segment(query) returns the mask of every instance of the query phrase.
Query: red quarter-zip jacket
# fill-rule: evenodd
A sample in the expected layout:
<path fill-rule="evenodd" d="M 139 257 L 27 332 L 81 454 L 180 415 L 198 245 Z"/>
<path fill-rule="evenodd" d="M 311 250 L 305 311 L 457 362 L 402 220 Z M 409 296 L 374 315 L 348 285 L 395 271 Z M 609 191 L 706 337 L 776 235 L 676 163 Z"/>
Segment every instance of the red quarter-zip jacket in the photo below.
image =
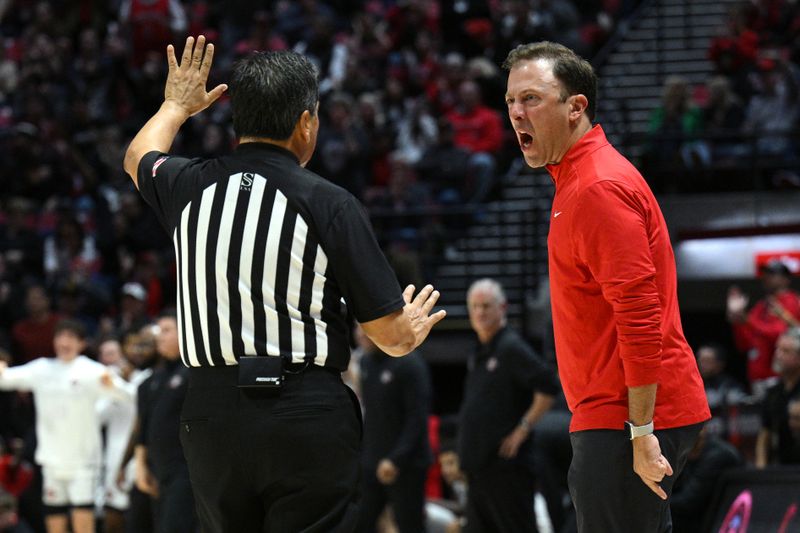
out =
<path fill-rule="evenodd" d="M 654 420 L 656 430 L 698 423 L 711 418 L 696 360 L 683 334 L 678 307 L 675 262 L 666 224 L 655 198 L 639 172 L 609 144 L 601 127 L 596 125 L 571 147 L 558 165 L 547 165 L 556 187 L 551 216 L 548 243 L 551 299 L 558 366 L 566 398 L 573 415 L 570 430 L 622 429 L 628 417 L 628 387 L 658 383 Z"/>

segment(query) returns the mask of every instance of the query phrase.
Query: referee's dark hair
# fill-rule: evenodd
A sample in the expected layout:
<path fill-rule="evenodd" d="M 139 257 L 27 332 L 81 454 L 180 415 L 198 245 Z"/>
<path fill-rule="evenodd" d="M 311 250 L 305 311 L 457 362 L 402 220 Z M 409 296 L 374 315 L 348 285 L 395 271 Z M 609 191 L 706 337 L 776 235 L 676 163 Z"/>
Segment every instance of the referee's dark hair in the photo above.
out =
<path fill-rule="evenodd" d="M 230 88 L 232 101 L 232 119 L 234 131 L 237 137 L 255 137 L 276 140 L 285 140 L 290 137 L 298 120 L 304 111 L 308 110 L 312 116 L 316 114 L 319 97 L 318 74 L 314 65 L 302 55 L 289 51 L 254 52 L 235 64 Z"/>

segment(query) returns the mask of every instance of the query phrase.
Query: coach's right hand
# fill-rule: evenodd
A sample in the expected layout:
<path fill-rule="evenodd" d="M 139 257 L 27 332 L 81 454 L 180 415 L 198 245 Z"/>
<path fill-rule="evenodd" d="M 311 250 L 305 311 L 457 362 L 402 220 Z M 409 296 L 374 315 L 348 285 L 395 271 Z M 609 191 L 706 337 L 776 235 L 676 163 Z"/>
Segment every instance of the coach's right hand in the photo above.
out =
<path fill-rule="evenodd" d="M 149 468 L 145 465 L 137 461 L 135 471 L 135 483 L 138 490 L 155 498 L 159 497 L 159 488 L 158 483 Z"/>

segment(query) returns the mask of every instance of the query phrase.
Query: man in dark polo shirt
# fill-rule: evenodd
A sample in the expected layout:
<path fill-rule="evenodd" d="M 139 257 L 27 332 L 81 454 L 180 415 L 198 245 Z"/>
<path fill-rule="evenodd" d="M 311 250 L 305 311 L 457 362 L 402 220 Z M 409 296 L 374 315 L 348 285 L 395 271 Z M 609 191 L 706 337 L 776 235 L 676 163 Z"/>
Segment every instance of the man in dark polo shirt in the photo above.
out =
<path fill-rule="evenodd" d="M 480 340 L 477 352 L 469 361 L 469 368 L 460 415 L 458 452 L 462 470 L 466 473 L 469 484 L 465 533 L 522 533 L 537 531 L 533 509 L 534 487 L 531 432 L 539 419 L 550 408 L 559 389 L 558 381 L 552 369 L 534 353 L 530 347 L 506 322 L 506 299 L 501 285 L 493 279 L 481 279 L 472 284 L 467 293 L 467 303 L 471 325 Z"/>
<path fill-rule="evenodd" d="M 427 469 L 432 459 L 428 437 L 428 419 L 432 393 L 429 373 L 426 362 L 419 353 L 414 352 L 402 358 L 395 358 L 383 353 L 360 329 L 355 335 L 359 346 L 364 350 L 360 365 L 361 391 L 365 424 L 363 458 L 364 497 L 358 528 L 358 533 L 375 533 L 378 519 L 386 504 L 390 504 L 400 533 L 423 533 L 425 529 L 425 484 Z"/>
<path fill-rule="evenodd" d="M 235 64 L 231 81 L 233 127 L 239 144 L 232 154 L 213 159 L 190 159 L 168 153 L 182 124 L 209 106 L 228 88 L 223 84 L 205 91 L 214 51 L 202 36 L 188 38 L 179 64 L 171 45 L 167 50 L 169 69 L 163 105 L 133 139 L 125 155 L 124 167 L 173 240 L 177 262 L 179 339 L 183 363 L 189 367 L 190 384 L 181 418 L 181 436 L 202 529 L 208 533 L 258 531 L 277 533 L 353 531 L 358 513 L 360 430 L 358 402 L 340 378 L 350 359 L 348 315 L 355 317 L 366 333 L 387 355 L 402 356 L 419 346 L 445 311 L 432 312 L 439 295 L 429 284 L 416 294 L 413 285 L 402 291 L 373 234 L 363 206 L 346 191 L 304 168 L 314 153 L 318 130 L 319 89 L 316 69 L 307 58 L 289 51 L 252 53 Z"/>
<path fill-rule="evenodd" d="M 153 498 L 156 530 L 160 533 L 194 533 L 196 529 L 195 510 L 188 469 L 180 443 L 180 413 L 188 388 L 189 370 L 181 364 L 178 339 L 177 321 L 174 313 L 166 312 L 157 321 L 156 346 L 162 362 L 152 375 L 139 386 L 138 395 L 139 439 L 135 449 L 137 488 Z"/>
<path fill-rule="evenodd" d="M 800 328 L 791 328 L 777 339 L 773 364 L 781 380 L 768 389 L 762 407 L 762 428 L 757 440 L 755 463 L 757 467 L 762 468 L 772 464 L 788 464 L 793 462 L 793 454 L 794 441 L 789 424 L 788 404 L 795 399 L 800 399 Z"/>

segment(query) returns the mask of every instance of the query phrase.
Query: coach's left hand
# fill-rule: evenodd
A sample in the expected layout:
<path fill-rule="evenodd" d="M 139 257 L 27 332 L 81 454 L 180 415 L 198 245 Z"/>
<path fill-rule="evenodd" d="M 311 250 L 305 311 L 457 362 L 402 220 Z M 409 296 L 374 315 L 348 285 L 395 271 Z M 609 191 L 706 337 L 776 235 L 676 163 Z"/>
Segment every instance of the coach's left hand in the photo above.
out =
<path fill-rule="evenodd" d="M 376 477 L 381 484 L 386 485 L 390 485 L 394 483 L 399 473 L 398 469 L 392 461 L 388 459 L 382 459 L 378 465 L 376 471 Z"/>
<path fill-rule="evenodd" d="M 665 500 L 667 499 L 667 494 L 659 484 L 666 475 L 672 476 L 673 472 L 671 465 L 661 452 L 660 445 L 658 439 L 654 434 L 644 436 L 633 439 L 633 468 L 636 473 L 649 488 L 660 497 Z"/>
<path fill-rule="evenodd" d="M 504 438 L 499 449 L 499 456 L 506 459 L 511 459 L 517 456 L 518 451 L 523 442 L 528 438 L 528 431 L 518 425 L 513 431 Z"/>

